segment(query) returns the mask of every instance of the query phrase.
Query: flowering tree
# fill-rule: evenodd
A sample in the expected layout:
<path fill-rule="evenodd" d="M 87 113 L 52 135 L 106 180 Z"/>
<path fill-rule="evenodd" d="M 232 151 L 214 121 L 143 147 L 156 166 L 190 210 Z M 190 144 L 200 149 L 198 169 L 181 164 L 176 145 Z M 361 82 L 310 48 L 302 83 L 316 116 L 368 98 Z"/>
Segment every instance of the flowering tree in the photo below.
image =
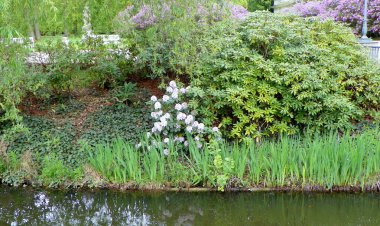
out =
<path fill-rule="evenodd" d="M 206 5 L 200 3 L 200 1 L 190 4 L 184 4 L 179 1 L 164 1 L 158 4 L 144 4 L 140 6 L 134 5 L 129 6 L 118 14 L 117 19 L 121 25 L 128 28 L 132 26 L 139 29 L 144 29 L 160 21 L 172 20 L 176 17 L 178 17 L 178 9 L 184 10 L 184 14 L 180 12 L 180 16 L 193 15 L 195 20 L 199 22 L 217 21 L 222 20 L 222 18 L 230 17 L 234 19 L 242 20 L 248 16 L 248 10 L 242 6 L 233 4 L 229 2 L 225 4 L 219 4 L 215 3 Z"/>
<path fill-rule="evenodd" d="M 305 17 L 312 16 L 317 16 L 324 19 L 331 18 L 337 21 L 343 22 L 351 26 L 358 35 L 361 30 L 363 22 L 364 0 L 323 0 L 321 1 L 314 1 L 299 3 L 287 10 L 289 11 Z M 368 23 L 370 32 L 376 35 L 380 35 L 380 0 L 369 0 L 368 15 Z"/>
<path fill-rule="evenodd" d="M 242 6 L 235 5 L 229 0 L 213 0 L 209 1 L 199 0 L 187 1 L 189 0 L 153 0 L 144 2 L 136 1 L 132 5 L 121 11 L 115 19 L 119 34 L 127 39 L 130 51 L 136 60 L 132 65 L 134 73 L 143 74 L 148 77 L 153 78 L 161 77 L 167 74 L 175 74 L 179 76 L 186 76 L 192 74 L 198 62 L 200 53 L 204 50 L 203 40 L 223 26 L 228 26 L 232 26 L 247 17 L 249 12 Z"/>

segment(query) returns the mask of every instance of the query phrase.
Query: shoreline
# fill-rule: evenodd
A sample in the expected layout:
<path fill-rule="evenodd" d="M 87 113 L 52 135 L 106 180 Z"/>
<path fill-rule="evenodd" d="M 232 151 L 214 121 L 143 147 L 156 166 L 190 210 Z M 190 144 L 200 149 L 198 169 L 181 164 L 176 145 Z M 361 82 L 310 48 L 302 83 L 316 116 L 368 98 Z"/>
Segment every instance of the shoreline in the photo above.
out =
<path fill-rule="evenodd" d="M 50 187 L 39 185 L 24 184 L 19 186 L 11 186 L 0 182 L 0 189 L 4 187 L 16 189 L 30 189 L 30 188 L 43 190 L 64 191 L 79 191 L 104 190 L 118 192 L 185 192 L 189 193 L 208 192 L 227 193 L 240 192 L 299 192 L 322 193 L 380 193 L 380 182 L 373 185 L 365 185 L 363 189 L 361 186 L 334 186 L 330 189 L 319 185 L 308 185 L 303 187 L 299 186 L 265 187 L 256 186 L 246 187 L 225 188 L 223 192 L 214 187 L 168 187 L 155 185 L 151 184 L 152 185 L 120 184 L 106 184 L 95 186 L 81 185 L 74 186 L 72 185 L 66 186 Z"/>

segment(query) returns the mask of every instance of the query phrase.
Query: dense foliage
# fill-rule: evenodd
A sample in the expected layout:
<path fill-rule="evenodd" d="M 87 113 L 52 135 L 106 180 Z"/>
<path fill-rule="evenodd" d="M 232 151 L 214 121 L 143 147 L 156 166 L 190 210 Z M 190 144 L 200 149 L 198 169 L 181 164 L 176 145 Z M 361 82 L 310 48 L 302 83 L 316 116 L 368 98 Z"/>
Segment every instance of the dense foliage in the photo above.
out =
<path fill-rule="evenodd" d="M 208 36 L 210 28 L 218 21 L 226 19 L 239 20 L 245 18 L 248 12 L 245 8 L 232 4 L 227 1 L 213 1 L 207 2 L 199 0 L 193 1 L 178 0 L 176 1 L 152 1 L 151 4 L 136 4 L 128 7 L 118 15 L 117 20 L 119 24 L 121 34 L 129 40 L 131 53 L 136 60 L 134 61 L 135 72 L 150 77 L 158 77 L 169 74 L 174 73 L 178 75 L 191 73 L 197 61 L 199 52 L 202 47 L 200 44 L 203 39 Z"/>
<path fill-rule="evenodd" d="M 107 88 L 114 87 L 123 83 L 130 70 L 131 61 L 128 52 L 122 48 L 122 43 L 118 46 L 110 45 L 105 45 L 101 39 L 96 37 L 90 37 L 79 42 L 71 41 L 68 45 L 60 40 L 56 40 L 44 42 L 40 42 L 36 44 L 35 50 L 37 54 L 42 53 L 44 57 L 42 60 L 37 56 L 32 59 L 38 67 L 38 72 L 46 77 L 48 87 L 53 93 L 58 94 L 65 92 L 69 92 L 75 88 L 79 88 L 88 86 L 94 84 L 100 87 Z"/>
<path fill-rule="evenodd" d="M 247 9 L 252 12 L 258 10 L 272 10 L 271 6 L 272 7 L 274 3 L 274 0 L 247 0 Z"/>
<path fill-rule="evenodd" d="M 296 4 L 293 8 L 289 9 L 289 11 L 293 12 L 305 17 L 312 16 L 317 16 L 321 18 L 330 18 L 347 24 L 353 28 L 357 34 L 360 34 L 361 32 L 363 21 L 364 4 L 364 0 L 324 0 L 320 1 L 310 1 Z M 369 31 L 378 37 L 380 34 L 380 0 L 372 0 L 368 2 L 368 21 Z"/>
<path fill-rule="evenodd" d="M 371 109 L 379 109 L 380 95 L 380 88 L 379 67 L 368 60 L 362 48 L 357 42 L 351 31 L 343 26 L 330 21 L 309 20 L 296 17 L 261 12 L 253 14 L 236 29 L 226 29 L 224 34 L 210 37 L 207 51 L 198 68 L 199 73 L 192 81 L 192 86 L 194 98 L 192 104 L 206 119 L 207 125 L 214 124 L 224 129 L 225 133 L 234 138 L 259 137 L 276 133 L 294 133 L 298 130 L 306 127 L 332 129 L 349 127 L 354 119 L 359 119 L 368 114 Z"/>
<path fill-rule="evenodd" d="M 0 9 L 2 13 L 0 16 L 0 37 L 30 36 L 37 38 L 46 35 L 80 35 L 83 22 L 83 12 L 87 4 L 89 8 L 94 32 L 98 34 L 107 34 L 115 32 L 114 19 L 117 14 L 126 7 L 131 4 L 139 4 L 143 1 L 119 0 L 109 0 L 105 1 L 93 0 L 2 0 L 0 3 Z M 243 6 L 251 11 L 260 10 L 268 10 L 273 2 L 270 0 L 231 0 L 234 4 Z M 154 4 L 157 0 L 144 1 L 147 4 Z"/>
<path fill-rule="evenodd" d="M 91 19 L 94 31 L 98 33 L 111 33 L 114 31 L 113 26 L 113 19 L 117 14 L 121 10 L 132 1 L 126 0 L 111 0 L 107 1 L 89 0 L 2 0 L 0 3 L 0 9 L 2 13 L 0 15 L 0 37 L 6 37 L 22 35 L 38 38 L 42 35 L 58 35 L 63 34 L 67 35 L 72 34 L 77 35 L 81 34 L 81 29 L 83 22 L 83 11 L 86 4 L 88 5 L 91 11 Z"/>
<path fill-rule="evenodd" d="M 0 135 L 7 130 L 11 129 L 16 132 L 22 129 L 21 118 L 18 113 L 19 111 L 17 107 L 26 95 L 34 92 L 44 84 L 43 80 L 35 73 L 33 67 L 27 68 L 23 60 L 27 53 L 27 49 L 20 45 L 8 43 L 2 43 L 0 46 Z"/>
<path fill-rule="evenodd" d="M 160 145 L 152 146 L 148 143 L 143 143 L 141 149 L 136 149 L 133 144 L 119 139 L 107 144 L 99 144 L 92 148 L 84 145 L 85 155 L 83 159 L 86 164 L 76 168 L 69 167 L 53 154 L 43 155 L 41 163 L 35 162 L 27 152 L 19 158 L 13 151 L 0 159 L 0 179 L 2 183 L 18 186 L 27 183 L 34 185 L 40 184 L 51 187 L 95 186 L 99 187 L 121 185 L 123 189 L 182 188 L 196 187 L 215 188 L 219 190 L 259 187 L 257 188 L 282 188 L 326 191 L 338 189 L 367 190 L 377 191 L 379 184 L 379 169 L 380 154 L 379 133 L 378 129 L 371 129 L 352 137 L 347 133 L 340 135 L 333 133 L 326 135 L 308 135 L 304 137 L 283 137 L 277 141 L 264 141 L 258 144 L 252 140 L 246 143 L 232 144 L 222 141 L 205 144 L 202 150 L 197 148 L 194 140 L 189 139 L 189 155 L 183 155 L 182 148 L 173 143 L 169 144 L 170 153 L 165 153 L 166 147 Z"/>

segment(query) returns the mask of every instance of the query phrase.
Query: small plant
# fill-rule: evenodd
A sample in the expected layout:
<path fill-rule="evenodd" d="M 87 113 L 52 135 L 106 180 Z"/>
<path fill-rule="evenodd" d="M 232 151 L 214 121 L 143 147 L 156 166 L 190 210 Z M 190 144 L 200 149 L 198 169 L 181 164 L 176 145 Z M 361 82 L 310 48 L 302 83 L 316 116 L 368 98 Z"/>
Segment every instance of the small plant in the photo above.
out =
<path fill-rule="evenodd" d="M 136 93 L 137 90 L 136 85 L 137 84 L 133 83 L 127 82 L 129 83 L 124 83 L 124 85 L 116 88 L 112 91 L 112 95 L 115 100 L 119 103 L 122 103 L 130 106 L 132 99 Z"/>
<path fill-rule="evenodd" d="M 32 183 L 34 178 L 37 174 L 36 167 L 34 163 L 30 152 L 26 152 L 20 157 L 14 152 L 10 152 L 2 156 L 2 160 L 0 162 L 0 178 L 3 183 L 13 186 L 17 187 L 25 183 Z"/>
<path fill-rule="evenodd" d="M 114 141 L 111 145 L 100 144 L 95 147 L 93 151 L 89 149 L 89 161 L 91 166 L 97 171 L 107 180 L 114 183 L 127 183 L 133 181 L 139 183 L 142 179 L 141 155 L 140 152 L 136 151 L 134 147 L 120 139 Z"/>
<path fill-rule="evenodd" d="M 42 163 L 41 168 L 42 168 L 40 177 L 39 177 L 42 183 L 46 186 L 54 188 L 59 186 L 65 183 L 66 182 L 70 179 L 70 172 L 68 168 L 64 165 L 62 160 L 59 160 L 55 155 L 51 154 L 44 157 Z"/>

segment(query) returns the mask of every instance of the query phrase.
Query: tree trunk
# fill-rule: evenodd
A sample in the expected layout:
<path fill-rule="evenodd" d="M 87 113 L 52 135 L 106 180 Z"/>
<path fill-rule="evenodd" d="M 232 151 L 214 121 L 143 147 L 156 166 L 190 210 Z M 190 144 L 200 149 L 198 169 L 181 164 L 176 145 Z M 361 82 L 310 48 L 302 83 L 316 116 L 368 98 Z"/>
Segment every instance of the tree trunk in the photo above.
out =
<path fill-rule="evenodd" d="M 36 20 L 34 23 L 34 31 L 35 39 L 38 40 L 41 38 L 41 35 L 38 22 Z"/>
<path fill-rule="evenodd" d="M 33 27 L 31 24 L 28 24 L 28 32 L 30 37 L 33 37 L 34 41 L 36 39 Z"/>
<path fill-rule="evenodd" d="M 64 25 L 64 36 L 67 37 L 69 36 L 69 32 L 67 24 L 67 22 L 65 22 Z"/>

